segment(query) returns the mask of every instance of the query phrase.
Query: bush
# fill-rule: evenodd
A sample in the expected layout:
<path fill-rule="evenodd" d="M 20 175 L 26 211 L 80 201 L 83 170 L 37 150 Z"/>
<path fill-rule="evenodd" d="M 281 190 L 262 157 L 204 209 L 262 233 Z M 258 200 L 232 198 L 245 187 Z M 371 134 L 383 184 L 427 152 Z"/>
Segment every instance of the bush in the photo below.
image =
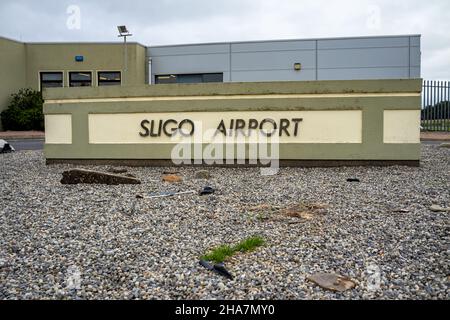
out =
<path fill-rule="evenodd" d="M 7 109 L 0 113 L 3 129 L 6 130 L 21 131 L 28 130 L 37 130 L 41 131 L 44 130 L 43 101 L 41 92 L 30 89 L 21 89 L 18 93 L 12 94 L 12 100 Z"/>

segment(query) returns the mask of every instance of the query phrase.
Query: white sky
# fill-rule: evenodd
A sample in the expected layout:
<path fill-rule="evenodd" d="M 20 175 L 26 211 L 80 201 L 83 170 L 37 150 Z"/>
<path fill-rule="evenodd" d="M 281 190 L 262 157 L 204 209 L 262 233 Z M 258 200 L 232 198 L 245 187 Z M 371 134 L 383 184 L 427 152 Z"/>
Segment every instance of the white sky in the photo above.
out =
<path fill-rule="evenodd" d="M 376 35 L 422 34 L 422 77 L 431 80 L 450 80 L 450 0 L 343 0 L 339 1 L 325 0 L 228 0 L 224 1 L 210 0 L 96 0 L 0 0 L 0 35 L 24 41 L 118 41 L 116 25 L 126 24 L 134 35 L 131 40 L 147 45 L 253 40 Z M 79 20 L 75 19 L 77 15 L 73 8 L 80 11 Z"/>

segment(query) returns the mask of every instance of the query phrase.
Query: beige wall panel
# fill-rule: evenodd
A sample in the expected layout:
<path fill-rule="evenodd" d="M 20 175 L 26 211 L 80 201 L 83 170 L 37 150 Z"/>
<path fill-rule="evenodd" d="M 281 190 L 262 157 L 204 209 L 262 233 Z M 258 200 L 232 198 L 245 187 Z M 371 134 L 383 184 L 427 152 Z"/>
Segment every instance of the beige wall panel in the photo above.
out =
<path fill-rule="evenodd" d="M 155 126 L 161 120 L 175 119 L 178 123 L 185 119 L 196 121 L 197 134 L 201 125 L 203 133 L 209 130 L 215 131 L 223 119 L 228 128 L 232 119 L 244 119 L 248 125 L 248 119 L 257 119 L 260 123 L 263 119 L 270 118 L 279 124 L 282 118 L 288 119 L 303 118 L 299 125 L 299 136 L 294 136 L 295 123 L 291 121 L 289 129 L 291 136 L 283 135 L 280 139 L 280 143 L 362 143 L 362 111 L 358 110 L 342 111 L 287 111 L 273 112 L 269 111 L 249 112 L 187 112 L 182 114 L 178 113 L 133 113 L 111 114 L 89 114 L 89 144 L 136 144 L 167 143 L 181 141 L 177 139 L 173 140 L 165 135 L 158 137 L 141 137 L 138 132 L 144 132 L 140 124 L 142 120 L 155 120 Z M 263 130 L 272 129 L 268 123 Z M 203 142 L 211 142 L 210 138 L 206 138 Z"/>
<path fill-rule="evenodd" d="M 69 114 L 62 114 L 60 115 L 45 115 L 45 144 L 72 144 L 72 116 Z"/>
<path fill-rule="evenodd" d="M 383 131 L 384 135 L 384 143 L 395 144 L 415 144 L 420 143 L 420 110 L 384 110 L 384 127 Z"/>

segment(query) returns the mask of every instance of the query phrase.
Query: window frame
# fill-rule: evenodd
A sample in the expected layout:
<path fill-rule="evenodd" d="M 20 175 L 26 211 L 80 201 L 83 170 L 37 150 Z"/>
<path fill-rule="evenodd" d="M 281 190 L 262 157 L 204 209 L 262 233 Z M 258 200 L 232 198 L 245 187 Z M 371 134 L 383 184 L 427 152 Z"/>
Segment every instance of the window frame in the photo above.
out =
<path fill-rule="evenodd" d="M 94 83 L 94 78 L 95 74 L 94 70 L 68 70 L 67 73 L 67 85 L 69 88 L 88 87 L 94 87 L 95 81 Z M 71 86 L 71 74 L 73 74 L 74 73 L 90 73 L 91 77 L 90 84 L 90 86 Z M 73 82 L 84 82 L 82 81 L 77 80 Z"/>
<path fill-rule="evenodd" d="M 39 70 L 38 73 L 38 87 L 40 92 L 41 92 L 43 88 L 42 85 L 42 74 L 46 74 L 57 73 L 62 74 L 62 86 L 60 87 L 54 87 L 57 88 L 64 88 L 65 86 L 65 79 L 64 70 Z"/>
<path fill-rule="evenodd" d="M 116 85 L 122 86 L 122 70 L 97 70 L 96 73 L 97 80 L 96 83 L 97 87 L 105 86 L 105 85 L 100 85 L 100 73 L 119 73 L 120 75 L 120 80 L 118 84 Z M 117 82 L 115 81 L 110 81 L 113 82 Z M 107 85 L 106 86 L 110 86 L 111 85 Z M 106 80 L 105 82 L 107 82 Z"/>

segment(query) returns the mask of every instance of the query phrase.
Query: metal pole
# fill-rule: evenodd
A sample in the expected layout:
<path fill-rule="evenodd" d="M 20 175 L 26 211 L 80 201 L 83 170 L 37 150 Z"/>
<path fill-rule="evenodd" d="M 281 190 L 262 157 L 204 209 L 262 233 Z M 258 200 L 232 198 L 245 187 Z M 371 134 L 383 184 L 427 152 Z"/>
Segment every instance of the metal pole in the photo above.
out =
<path fill-rule="evenodd" d="M 430 131 L 430 119 L 431 117 L 430 112 L 431 112 L 429 107 L 430 105 L 430 82 L 428 79 L 426 82 L 427 104 L 427 109 L 426 116 L 427 122 L 426 120 L 427 127 L 426 131 Z"/>
<path fill-rule="evenodd" d="M 442 121 L 442 113 L 441 115 L 442 108 L 442 102 L 441 104 L 442 96 L 442 85 L 443 85 L 441 81 L 439 81 L 438 84 L 438 100 L 437 104 L 438 108 L 437 107 L 438 117 L 438 123 L 437 121 L 438 127 L 438 131 L 441 131 L 442 129 L 442 124 L 441 119 Z"/>
<path fill-rule="evenodd" d="M 436 107 L 437 87 L 437 81 L 433 81 L 433 96 L 432 100 L 433 110 L 433 131 L 436 131 L 436 120 L 437 116 Z"/>
<path fill-rule="evenodd" d="M 446 105 L 445 120 L 444 120 L 446 125 L 445 127 L 445 131 L 450 131 L 450 82 L 446 81 L 445 84 L 445 90 L 447 98 L 445 99 L 446 101 Z"/>
<path fill-rule="evenodd" d="M 125 34 L 124 39 L 124 77 L 124 83 L 126 86 L 127 76 L 127 37 Z"/>

